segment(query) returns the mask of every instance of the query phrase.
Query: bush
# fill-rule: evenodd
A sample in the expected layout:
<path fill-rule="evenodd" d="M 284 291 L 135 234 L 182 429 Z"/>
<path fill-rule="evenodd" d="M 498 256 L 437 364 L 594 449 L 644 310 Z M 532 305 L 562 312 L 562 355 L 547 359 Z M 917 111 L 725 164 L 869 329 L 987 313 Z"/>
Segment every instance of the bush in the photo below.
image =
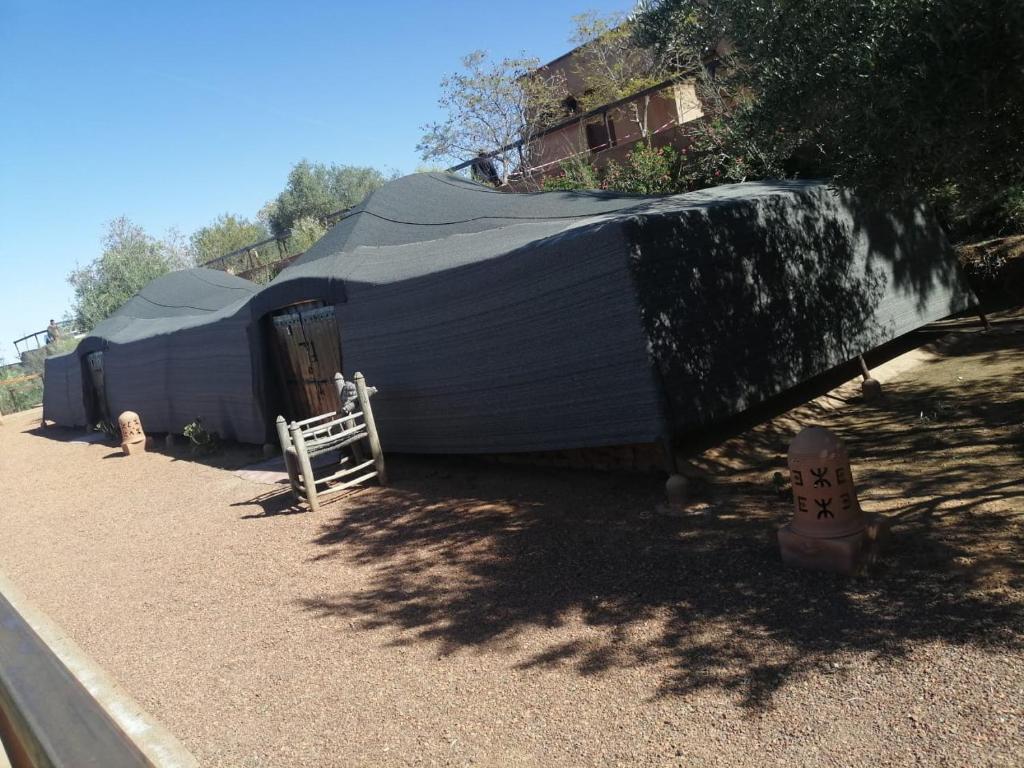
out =
<path fill-rule="evenodd" d="M 655 195 L 660 194 L 671 194 L 682 191 L 680 180 L 680 157 L 678 152 L 670 146 L 652 147 L 644 143 L 638 143 L 630 153 L 625 164 L 621 166 L 614 162 L 610 162 L 604 174 L 603 188 L 633 194 Z"/>
<path fill-rule="evenodd" d="M 1002 234 L 1024 234 L 1024 186 L 1010 187 L 1004 194 L 1000 210 L 1002 222 Z"/>
<path fill-rule="evenodd" d="M 633 194 L 672 194 L 686 190 L 681 174 L 681 154 L 672 147 L 652 147 L 645 143 L 638 143 L 631 151 L 622 165 L 613 161 L 604 169 L 597 169 L 590 160 L 575 159 L 562 164 L 563 176 L 545 179 L 542 186 L 546 190 L 607 190 Z"/>
<path fill-rule="evenodd" d="M 600 175 L 595 166 L 588 161 L 576 159 L 561 164 L 562 176 L 544 178 L 541 188 L 546 191 L 571 190 L 595 190 L 603 188 Z"/>
<path fill-rule="evenodd" d="M 203 426 L 201 418 L 197 417 L 194 421 L 184 426 L 182 432 L 183 434 L 190 442 L 193 452 L 201 455 L 207 455 L 215 453 L 220 450 L 221 444 L 219 433 L 207 431 Z"/>

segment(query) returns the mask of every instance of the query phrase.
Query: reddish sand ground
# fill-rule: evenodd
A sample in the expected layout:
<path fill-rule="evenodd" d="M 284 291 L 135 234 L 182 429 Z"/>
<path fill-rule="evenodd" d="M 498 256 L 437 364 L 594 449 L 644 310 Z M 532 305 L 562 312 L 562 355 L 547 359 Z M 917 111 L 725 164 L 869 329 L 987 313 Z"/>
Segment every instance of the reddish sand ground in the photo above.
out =
<path fill-rule="evenodd" d="M 360 490 L 314 514 L 292 512 L 288 498 L 179 452 L 126 458 L 112 445 L 70 443 L 70 431 L 37 429 L 38 412 L 9 417 L 0 431 L 0 568 L 194 752 L 204 766 L 604 765 L 1021 765 L 1024 760 L 1024 394 L 1024 334 L 966 334 L 888 386 L 885 402 L 830 410 L 808 406 L 715 447 L 692 462 L 701 475 L 691 515 L 675 519 L 652 514 L 662 486 L 659 478 L 495 466 L 451 459 L 391 459 L 392 488 Z M 796 424 L 829 425 L 848 439 L 864 508 L 893 515 L 896 535 L 887 556 L 866 576 L 850 579 L 783 568 L 772 535 L 790 509 L 769 482 Z M 223 465 L 251 457 L 236 453 L 217 459 Z"/>

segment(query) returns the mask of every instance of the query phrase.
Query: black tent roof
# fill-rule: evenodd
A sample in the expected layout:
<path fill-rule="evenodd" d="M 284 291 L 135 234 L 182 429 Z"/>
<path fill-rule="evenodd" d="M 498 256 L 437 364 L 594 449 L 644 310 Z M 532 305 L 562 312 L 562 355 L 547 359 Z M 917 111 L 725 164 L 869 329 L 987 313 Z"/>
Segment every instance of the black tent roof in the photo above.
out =
<path fill-rule="evenodd" d="M 79 347 L 84 352 L 101 348 L 108 342 L 126 342 L 149 336 L 167 333 L 213 319 L 218 314 L 239 309 L 261 286 L 225 272 L 203 268 L 192 268 L 168 273 L 151 281 L 110 316 L 97 325 Z"/>
<path fill-rule="evenodd" d="M 658 198 L 598 191 L 562 191 L 527 193 L 507 193 L 447 173 L 420 173 L 402 177 L 373 192 L 360 204 L 356 206 L 319 241 L 294 263 L 298 265 L 340 253 L 350 252 L 361 246 L 394 246 L 435 240 L 459 234 L 470 234 L 522 223 L 580 219 L 632 208 Z"/>

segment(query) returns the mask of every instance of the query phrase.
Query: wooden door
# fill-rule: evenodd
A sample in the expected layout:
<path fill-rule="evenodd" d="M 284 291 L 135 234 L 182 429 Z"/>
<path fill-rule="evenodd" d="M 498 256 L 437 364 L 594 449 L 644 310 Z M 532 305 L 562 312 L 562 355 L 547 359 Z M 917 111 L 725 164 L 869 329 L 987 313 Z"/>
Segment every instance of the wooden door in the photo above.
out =
<path fill-rule="evenodd" d="M 340 409 L 334 383 L 334 375 L 342 370 L 340 340 L 333 306 L 300 306 L 285 310 L 272 318 L 273 337 L 272 342 L 275 352 L 275 363 L 285 400 L 286 416 L 293 420 L 301 420 Z"/>

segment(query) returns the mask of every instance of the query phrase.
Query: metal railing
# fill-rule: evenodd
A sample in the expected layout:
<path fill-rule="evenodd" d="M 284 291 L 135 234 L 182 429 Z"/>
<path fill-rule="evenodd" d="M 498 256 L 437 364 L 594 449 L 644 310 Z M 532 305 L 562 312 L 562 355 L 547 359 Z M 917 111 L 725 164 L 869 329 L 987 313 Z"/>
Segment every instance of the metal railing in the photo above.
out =
<path fill-rule="evenodd" d="M 300 256 L 303 252 L 291 253 L 289 245 L 292 232 L 288 230 L 279 237 L 273 236 L 247 245 L 201 264 L 202 267 L 224 271 L 260 283 L 269 282 L 283 269 Z M 348 207 L 327 214 L 321 219 L 321 223 L 328 228 L 339 222 L 352 208 Z M 277 258 L 265 261 L 259 250 L 271 245 L 276 248 Z"/>
<path fill-rule="evenodd" d="M 132 768 L 153 767 L 151 762 L 55 655 L 8 600 L 0 593 L 0 738 L 13 768 L 67 768 L 84 765 Z"/>
<path fill-rule="evenodd" d="M 16 351 L 19 357 L 26 352 L 44 347 L 48 343 L 49 327 L 42 330 L 32 333 L 15 340 L 13 343 Z M 76 335 L 78 331 L 73 321 L 61 321 L 56 324 L 61 337 L 71 337 Z M 30 347 L 29 342 L 34 342 L 34 346 Z M 22 344 L 26 345 L 24 349 L 20 348 Z M 42 336 L 42 342 L 39 341 Z"/>
<path fill-rule="evenodd" d="M 9 761 L 11 768 L 78 768 L 82 766 L 117 768 L 197 768 L 196 760 L 173 735 L 146 713 L 54 623 L 34 607 L 6 576 L 0 571 L 0 767 Z"/>

